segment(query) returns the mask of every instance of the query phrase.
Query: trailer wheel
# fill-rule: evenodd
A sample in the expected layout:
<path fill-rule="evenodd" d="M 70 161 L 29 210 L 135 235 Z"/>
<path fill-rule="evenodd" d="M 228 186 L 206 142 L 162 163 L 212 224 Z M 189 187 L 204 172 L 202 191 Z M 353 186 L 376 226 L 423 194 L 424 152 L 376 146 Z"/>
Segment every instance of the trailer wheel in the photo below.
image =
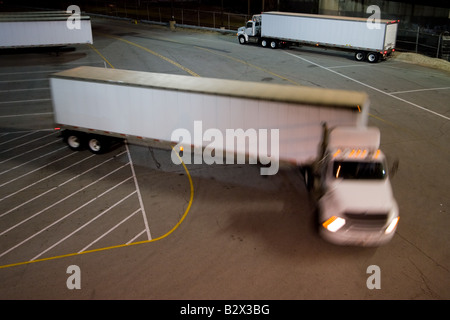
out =
<path fill-rule="evenodd" d="M 263 39 L 261 41 L 261 46 L 265 48 L 266 48 L 268 44 L 267 45 L 267 40 Z"/>
<path fill-rule="evenodd" d="M 93 135 L 88 138 L 88 142 L 87 145 L 90 151 L 95 154 L 99 154 L 103 153 L 107 151 L 109 147 L 109 142 L 106 138 L 94 135 Z"/>
<path fill-rule="evenodd" d="M 376 63 L 379 59 L 379 58 L 378 54 L 374 52 L 370 52 L 369 54 L 368 52 L 367 58 L 368 62 L 372 63 Z"/>
<path fill-rule="evenodd" d="M 275 49 L 279 46 L 278 45 L 277 41 L 273 40 L 270 42 L 270 48 Z"/>
<path fill-rule="evenodd" d="M 246 41 L 244 36 L 239 36 L 238 41 L 239 39 L 239 42 L 241 45 L 246 44 Z"/>
<path fill-rule="evenodd" d="M 65 133 L 64 134 L 64 140 L 67 144 L 71 150 L 76 151 L 83 149 L 84 139 L 82 132 L 70 131 Z"/>
<path fill-rule="evenodd" d="M 363 61 L 366 57 L 364 52 L 356 52 L 355 55 L 355 59 L 358 61 Z"/>

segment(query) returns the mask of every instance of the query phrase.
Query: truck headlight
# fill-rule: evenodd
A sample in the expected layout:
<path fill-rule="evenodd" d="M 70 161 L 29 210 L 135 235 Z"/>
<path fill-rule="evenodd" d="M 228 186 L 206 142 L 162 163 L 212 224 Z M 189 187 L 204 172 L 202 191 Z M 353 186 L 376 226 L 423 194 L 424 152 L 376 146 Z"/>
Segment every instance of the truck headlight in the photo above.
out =
<path fill-rule="evenodd" d="M 394 218 L 386 229 L 385 232 L 385 234 L 389 234 L 390 233 L 394 230 L 395 230 L 396 227 L 398 223 L 400 217 L 395 217 L 397 218 Z"/>
<path fill-rule="evenodd" d="M 346 222 L 345 219 L 339 217 L 333 216 L 324 222 L 322 225 L 324 227 L 331 232 L 335 232 L 337 231 L 344 226 Z"/>

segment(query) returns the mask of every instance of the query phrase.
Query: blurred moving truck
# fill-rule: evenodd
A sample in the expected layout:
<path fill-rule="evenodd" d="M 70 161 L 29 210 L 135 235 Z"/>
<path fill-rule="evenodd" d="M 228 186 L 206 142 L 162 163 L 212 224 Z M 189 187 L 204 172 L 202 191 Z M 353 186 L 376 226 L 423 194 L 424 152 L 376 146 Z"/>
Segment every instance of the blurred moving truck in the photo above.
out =
<path fill-rule="evenodd" d="M 278 162 L 301 167 L 308 189 L 317 191 L 320 196 L 318 203 L 321 234 L 330 241 L 342 244 L 365 245 L 380 245 L 390 240 L 395 232 L 398 220 L 398 208 L 391 189 L 385 156 L 379 148 L 380 134 L 377 128 L 367 127 L 369 100 L 365 93 L 358 92 L 230 80 L 201 78 L 186 76 L 90 67 L 79 67 L 50 75 L 50 82 L 56 127 L 62 130 L 64 140 L 72 150 L 87 148 L 94 153 L 106 152 L 112 141 L 119 139 L 132 143 L 168 148 L 186 158 L 186 150 L 208 150 L 224 157 L 229 153 L 244 154 L 250 164 L 256 158 L 262 165 L 261 174 L 275 174 L 278 170 Z M 252 140 L 250 132 L 276 131 L 277 135 L 265 145 L 260 141 Z M 217 139 L 230 131 L 234 134 L 233 139 L 224 143 L 218 143 Z M 191 134 L 194 138 L 173 135 L 181 128 Z M 224 133 L 212 139 L 207 132 Z M 205 132 L 198 132 L 198 122 Z"/>
<path fill-rule="evenodd" d="M 374 24 L 368 23 L 368 19 L 351 17 L 294 13 L 280 12 L 267 12 L 254 16 L 245 26 L 238 29 L 237 37 L 240 44 L 255 42 L 264 47 L 274 48 L 295 45 L 308 45 L 350 51 L 355 53 L 355 59 L 359 61 L 365 60 L 374 63 L 389 56 L 395 49 L 398 24 L 398 20 L 390 20 L 380 19 Z"/>

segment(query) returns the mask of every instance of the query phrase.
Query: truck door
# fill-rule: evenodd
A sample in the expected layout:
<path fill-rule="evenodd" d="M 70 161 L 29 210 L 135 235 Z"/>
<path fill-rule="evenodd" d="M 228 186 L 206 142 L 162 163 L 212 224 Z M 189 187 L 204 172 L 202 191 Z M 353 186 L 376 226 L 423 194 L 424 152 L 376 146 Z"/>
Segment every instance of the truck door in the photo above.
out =
<path fill-rule="evenodd" d="M 254 36 L 254 22 L 252 21 L 248 21 L 246 25 L 245 33 L 249 36 Z"/>

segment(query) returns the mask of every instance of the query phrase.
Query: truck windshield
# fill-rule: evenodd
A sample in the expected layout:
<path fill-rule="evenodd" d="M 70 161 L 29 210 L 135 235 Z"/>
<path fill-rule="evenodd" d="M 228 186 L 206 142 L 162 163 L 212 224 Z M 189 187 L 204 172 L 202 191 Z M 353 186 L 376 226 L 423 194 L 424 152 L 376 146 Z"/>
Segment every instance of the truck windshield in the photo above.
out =
<path fill-rule="evenodd" d="M 379 162 L 374 162 L 340 161 L 335 161 L 333 167 L 333 174 L 336 178 L 351 179 L 384 179 L 386 176 L 386 171 L 383 163 Z"/>

